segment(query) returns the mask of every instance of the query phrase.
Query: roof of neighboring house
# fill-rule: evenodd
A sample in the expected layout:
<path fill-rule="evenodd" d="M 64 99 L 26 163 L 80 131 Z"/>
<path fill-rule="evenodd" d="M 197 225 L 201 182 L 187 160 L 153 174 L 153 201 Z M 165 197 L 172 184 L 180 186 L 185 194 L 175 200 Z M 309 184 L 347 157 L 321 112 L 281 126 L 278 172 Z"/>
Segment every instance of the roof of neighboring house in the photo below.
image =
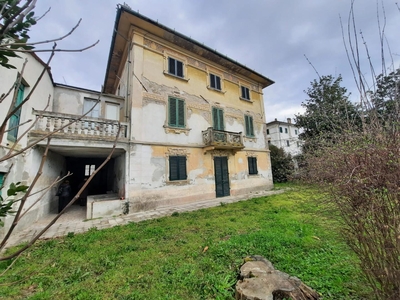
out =
<path fill-rule="evenodd" d="M 90 89 L 73 86 L 59 83 L 54 83 L 54 86 L 73 90 L 81 91 L 94 94 L 99 95 L 101 94 L 105 96 L 119 99 L 123 99 L 124 97 L 113 94 L 103 94 L 99 91 L 92 90 Z"/>
<path fill-rule="evenodd" d="M 104 91 L 107 93 L 114 93 L 116 89 L 117 76 L 120 76 L 121 68 L 121 62 L 126 55 L 124 52 L 129 41 L 129 35 L 131 24 L 143 29 L 153 34 L 182 48 L 216 63 L 236 73 L 251 79 L 260 84 L 264 88 L 274 83 L 272 80 L 212 49 L 199 42 L 188 37 L 142 15 L 132 10 L 125 5 L 117 5 L 117 13 L 113 33 L 105 77 L 104 84 Z"/>
<path fill-rule="evenodd" d="M 278 121 L 276 118 L 275 120 L 270 122 L 266 123 L 267 127 L 269 126 L 276 125 L 284 125 L 289 126 L 300 127 L 298 126 L 294 123 L 293 124 L 290 120 L 290 122 Z M 288 119 L 289 121 L 289 118 Z"/>
<path fill-rule="evenodd" d="M 31 55 L 32 55 L 32 57 L 36 59 L 41 65 L 45 67 L 47 66 L 47 71 L 49 75 L 50 79 L 54 86 L 54 82 L 53 77 L 51 71 L 51 67 L 45 62 L 34 52 L 33 53 L 34 49 L 33 51 L 25 52 L 23 53 L 27 53 Z"/>

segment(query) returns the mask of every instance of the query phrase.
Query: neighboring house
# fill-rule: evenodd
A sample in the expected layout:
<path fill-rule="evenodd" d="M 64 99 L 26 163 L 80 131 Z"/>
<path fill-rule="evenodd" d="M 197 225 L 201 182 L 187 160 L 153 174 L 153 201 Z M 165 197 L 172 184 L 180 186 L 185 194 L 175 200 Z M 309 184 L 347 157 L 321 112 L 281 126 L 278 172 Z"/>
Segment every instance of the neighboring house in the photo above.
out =
<path fill-rule="evenodd" d="M 293 156 L 297 155 L 301 153 L 301 148 L 302 144 L 298 137 L 299 135 L 299 127 L 292 123 L 291 118 L 287 118 L 287 122 L 283 122 L 276 119 L 273 121 L 266 124 L 267 129 L 266 130 L 268 141 L 271 144 L 284 149 L 285 152 L 290 154 Z"/>
<path fill-rule="evenodd" d="M 24 109 L 24 119 L 39 117 L 39 121 L 29 134 L 29 139 L 33 141 L 87 112 L 99 98 L 99 104 L 89 115 L 52 137 L 49 154 L 42 175 L 34 190 L 41 190 L 58 176 L 71 172 L 70 180 L 75 193 L 81 180 L 93 172 L 110 152 L 117 132 L 118 122 L 122 125 L 120 134 L 113 157 L 95 178 L 89 187 L 88 205 L 85 209 L 89 218 L 153 209 L 166 205 L 170 206 L 272 188 L 272 176 L 265 124 L 263 89 L 274 83 L 270 79 L 205 46 L 198 42 L 141 15 L 124 6 L 119 6 L 108 60 L 103 93 L 59 84 L 52 84 L 50 73 L 46 89 L 35 96 L 35 101 Z M 24 156 L 27 163 L 20 171 L 26 184 L 30 184 L 37 169 L 46 143 L 45 139 Z M 21 229 L 42 216 L 57 211 L 57 202 L 54 187 L 42 201 L 42 205 L 30 213 L 29 221 L 22 224 Z M 52 95 L 49 110 L 43 111 L 48 94 Z M 7 176 L 7 183 L 19 180 L 17 176 Z M 3 141 L 2 146 L 6 147 L 7 141 Z M 22 148 L 27 141 L 21 141 Z"/>

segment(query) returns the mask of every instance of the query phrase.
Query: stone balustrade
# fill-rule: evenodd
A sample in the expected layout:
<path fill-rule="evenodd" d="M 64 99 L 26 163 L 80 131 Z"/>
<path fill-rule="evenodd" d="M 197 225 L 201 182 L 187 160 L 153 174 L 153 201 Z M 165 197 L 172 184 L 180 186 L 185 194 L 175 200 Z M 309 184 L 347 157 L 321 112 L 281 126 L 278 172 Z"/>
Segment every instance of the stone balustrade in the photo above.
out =
<path fill-rule="evenodd" d="M 112 137 L 116 137 L 118 131 L 118 127 L 121 126 L 119 137 L 122 138 L 126 138 L 128 123 L 118 122 L 118 121 L 99 118 L 84 117 L 79 120 L 78 121 L 79 115 L 75 115 L 51 112 L 34 110 L 33 114 L 39 117 L 39 119 L 35 126 L 35 131 L 40 132 L 47 133 L 59 130 L 56 134 L 62 134 L 72 136 Z M 65 128 L 59 129 L 65 126 Z"/>
<path fill-rule="evenodd" d="M 216 130 L 209 126 L 208 130 L 202 131 L 203 138 L 203 142 L 206 147 L 210 147 L 211 146 L 216 148 L 214 149 L 240 149 L 244 148 L 242 133 L 224 131 L 220 130 Z"/>

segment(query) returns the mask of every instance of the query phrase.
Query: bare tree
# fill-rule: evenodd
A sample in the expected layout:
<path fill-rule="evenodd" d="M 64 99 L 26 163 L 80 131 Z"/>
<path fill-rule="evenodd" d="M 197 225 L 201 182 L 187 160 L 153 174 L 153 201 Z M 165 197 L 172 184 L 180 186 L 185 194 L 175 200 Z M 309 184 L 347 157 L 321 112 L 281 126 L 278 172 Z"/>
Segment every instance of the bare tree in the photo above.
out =
<path fill-rule="evenodd" d="M 14 58 L 18 58 L 18 53 L 50 52 L 50 55 L 42 70 L 31 88 L 29 94 L 17 105 L 17 92 L 21 84 L 28 59 L 24 61 L 14 84 L 8 88 L 0 96 L 0 102 L 1 110 L 7 112 L 4 118 L 0 120 L 0 143 L 3 141 L 4 135 L 15 128 L 7 128 L 10 118 L 30 101 L 43 77 L 48 70 L 52 59 L 56 52 L 80 52 L 95 46 L 98 41 L 88 46 L 77 49 L 63 49 L 57 48 L 57 42 L 69 37 L 79 25 L 80 21 L 66 34 L 58 38 L 35 42 L 28 42 L 28 32 L 31 26 L 35 25 L 47 12 L 39 18 L 35 18 L 33 11 L 37 0 L 0 0 L 0 68 L 12 69 L 16 67 L 9 62 Z M 90 110 L 57 128 L 33 140 L 28 140 L 27 144 L 17 148 L 21 141 L 37 123 L 42 118 L 40 113 L 34 120 L 30 119 L 16 126 L 16 129 L 28 124 L 28 128 L 20 134 L 14 144 L 7 150 L 0 144 L 0 149 L 5 154 L 0 157 L 0 162 L 9 162 L 23 154 L 42 141 L 46 142 L 44 153 L 41 158 L 40 165 L 29 186 L 13 182 L 7 190 L 8 196 L 7 200 L 0 196 L 0 218 L 13 216 L 13 221 L 4 238 L 0 242 L 0 250 L 4 249 L 18 222 L 34 207 L 39 203 L 50 189 L 72 174 L 68 173 L 62 178 L 57 177 L 50 185 L 38 192 L 33 192 L 35 185 L 43 173 L 43 167 L 46 161 L 52 138 L 59 132 L 79 121 L 91 112 L 100 101 L 102 94 L 100 93 L 97 101 Z M 21 249 L 14 253 L 0 257 L 0 261 L 17 257 L 36 242 L 44 232 L 55 223 L 60 216 L 76 201 L 92 179 L 111 158 L 117 143 L 121 127 L 118 122 L 118 131 L 108 157 L 103 162 L 88 179 L 69 203 L 49 224 Z M 40 196 L 30 206 L 26 207 L 28 199 L 40 192 Z M 49 45 L 48 49 L 35 51 L 34 47 L 40 44 Z M 50 94 L 42 110 L 47 112 L 51 99 Z M 10 163 L 9 173 L 15 164 Z M 13 95 L 11 101 L 5 99 L 10 99 L 10 95 Z"/>
<path fill-rule="evenodd" d="M 307 176 L 310 181 L 319 183 L 329 191 L 331 201 L 340 212 L 343 222 L 344 238 L 360 259 L 361 267 L 373 291 L 375 299 L 400 299 L 400 161 L 399 157 L 400 141 L 399 78 L 395 77 L 398 73 L 386 35 L 386 12 L 382 1 L 377 1 L 377 23 L 379 31 L 379 40 L 376 53 L 380 53 L 378 66 L 372 56 L 372 46 L 364 37 L 363 32 L 357 28 L 355 13 L 354 0 L 352 0 L 346 28 L 342 20 L 343 41 L 359 94 L 361 126 L 348 127 L 346 131 L 332 136 L 329 141 L 321 139 L 314 141 L 320 145 L 316 151 L 307 154 L 306 160 L 308 168 Z M 391 78 L 392 82 L 391 88 L 382 89 L 382 78 Z M 390 109 L 381 109 L 378 98 L 388 102 Z M 387 93 L 384 98 L 381 93 Z"/>

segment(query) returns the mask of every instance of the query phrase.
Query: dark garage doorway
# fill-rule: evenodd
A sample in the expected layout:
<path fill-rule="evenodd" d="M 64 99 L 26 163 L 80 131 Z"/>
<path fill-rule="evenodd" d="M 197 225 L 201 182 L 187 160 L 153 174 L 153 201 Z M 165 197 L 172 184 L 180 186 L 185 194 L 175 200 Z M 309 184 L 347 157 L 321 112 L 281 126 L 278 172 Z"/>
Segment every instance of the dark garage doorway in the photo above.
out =
<path fill-rule="evenodd" d="M 104 161 L 104 158 L 96 158 L 66 157 L 66 162 L 67 170 L 74 174 L 68 178 L 69 179 L 72 189 L 74 196 L 78 191 L 79 186 L 83 181 L 85 177 L 89 177 Z M 110 159 L 110 160 L 94 177 L 88 186 L 88 195 L 94 195 L 105 194 L 108 192 L 113 191 L 115 175 L 114 172 L 114 159 Z"/>

